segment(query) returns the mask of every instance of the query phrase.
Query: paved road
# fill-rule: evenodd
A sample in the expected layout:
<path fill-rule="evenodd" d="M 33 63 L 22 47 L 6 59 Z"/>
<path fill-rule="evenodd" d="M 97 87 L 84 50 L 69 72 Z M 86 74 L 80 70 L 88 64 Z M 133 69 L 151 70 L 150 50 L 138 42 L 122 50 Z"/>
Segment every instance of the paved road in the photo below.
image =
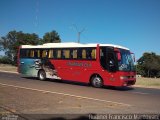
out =
<path fill-rule="evenodd" d="M 110 113 L 143 113 L 141 114 L 148 113 L 160 113 L 160 89 L 142 88 L 135 87 L 117 88 L 111 88 L 107 87 L 101 88 L 94 88 L 90 86 L 78 83 L 65 82 L 53 80 L 42 81 L 32 78 L 24 78 L 17 74 L 8 73 L 0 72 L 0 105 L 1 109 L 8 109 L 8 111 L 13 112 L 29 114 L 33 113 L 36 114 L 42 113 L 44 114 L 48 113 L 53 114 L 60 114 L 71 113 L 75 114 L 80 113 L 84 114 L 85 113 L 103 113 L 101 114 Z"/>

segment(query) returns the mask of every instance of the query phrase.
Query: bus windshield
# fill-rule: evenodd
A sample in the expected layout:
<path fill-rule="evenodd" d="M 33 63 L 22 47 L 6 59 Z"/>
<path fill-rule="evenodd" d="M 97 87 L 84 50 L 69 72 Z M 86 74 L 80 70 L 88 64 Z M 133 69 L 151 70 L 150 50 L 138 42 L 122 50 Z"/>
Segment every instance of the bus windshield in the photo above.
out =
<path fill-rule="evenodd" d="M 120 71 L 135 71 L 134 61 L 133 61 L 130 51 L 122 49 L 120 49 L 121 55 L 121 61 L 118 62 L 118 66 Z"/>

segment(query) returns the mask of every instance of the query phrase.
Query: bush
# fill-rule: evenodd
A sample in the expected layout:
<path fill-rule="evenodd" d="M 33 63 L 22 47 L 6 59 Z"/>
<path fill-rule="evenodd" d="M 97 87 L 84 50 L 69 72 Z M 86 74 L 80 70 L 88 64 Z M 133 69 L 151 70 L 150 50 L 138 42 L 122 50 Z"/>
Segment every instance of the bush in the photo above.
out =
<path fill-rule="evenodd" d="M 157 74 L 157 77 L 160 78 L 160 70 Z"/>
<path fill-rule="evenodd" d="M 0 58 L 0 63 L 7 64 L 13 64 L 13 63 L 7 56 L 3 56 L 1 57 Z"/>

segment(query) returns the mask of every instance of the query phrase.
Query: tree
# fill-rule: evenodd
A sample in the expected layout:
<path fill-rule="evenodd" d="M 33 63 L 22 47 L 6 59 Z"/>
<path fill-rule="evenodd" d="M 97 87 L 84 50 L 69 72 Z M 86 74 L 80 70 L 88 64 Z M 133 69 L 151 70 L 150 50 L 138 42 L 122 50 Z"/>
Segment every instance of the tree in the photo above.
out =
<path fill-rule="evenodd" d="M 21 45 L 35 45 L 42 44 L 50 42 L 61 42 L 61 40 L 57 32 L 56 31 L 48 32 L 43 36 L 43 39 L 39 38 L 37 34 L 33 33 L 32 34 L 28 33 L 24 33 L 21 31 L 18 32 L 14 30 L 9 32 L 8 33 L 6 36 L 0 38 L 0 52 L 1 50 L 5 51 L 6 56 L 12 61 L 13 61 L 14 64 L 16 64 L 17 55 L 18 47 Z"/>
<path fill-rule="evenodd" d="M 61 42 L 60 36 L 58 34 L 54 29 L 53 31 L 45 33 L 45 35 L 43 37 L 43 43 L 57 43 Z"/>
<path fill-rule="evenodd" d="M 14 64 L 16 63 L 16 59 L 18 48 L 19 46 L 24 44 L 29 45 L 35 45 L 39 44 L 39 39 L 38 35 L 34 34 L 36 33 L 31 34 L 27 33 L 24 33 L 21 31 L 18 32 L 14 30 L 15 31 L 10 31 L 6 36 L 2 37 L 1 36 L 0 43 L 0 50 L 3 50 L 10 60 L 12 60 Z"/>
<path fill-rule="evenodd" d="M 151 52 L 153 53 L 144 53 L 142 57 L 136 62 L 138 62 L 137 67 L 137 73 L 143 75 L 141 76 L 150 77 L 159 77 L 160 69 L 160 56 L 155 54 L 156 53 Z"/>

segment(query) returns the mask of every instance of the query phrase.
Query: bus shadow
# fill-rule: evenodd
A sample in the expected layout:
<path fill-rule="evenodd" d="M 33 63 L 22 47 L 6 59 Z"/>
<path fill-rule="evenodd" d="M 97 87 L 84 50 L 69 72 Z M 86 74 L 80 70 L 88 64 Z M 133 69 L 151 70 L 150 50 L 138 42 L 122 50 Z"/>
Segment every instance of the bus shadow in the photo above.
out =
<path fill-rule="evenodd" d="M 65 80 L 51 79 L 47 79 L 46 81 L 54 82 L 59 83 L 70 84 L 71 85 L 84 86 L 88 87 L 91 86 L 87 83 L 78 82 L 69 80 Z"/>
<path fill-rule="evenodd" d="M 23 76 L 20 78 L 31 80 L 39 80 L 35 77 L 27 77 Z"/>
<path fill-rule="evenodd" d="M 127 91 L 134 90 L 134 88 L 130 86 L 120 87 L 109 86 L 105 86 L 102 88 L 112 90 L 123 91 Z"/>
<path fill-rule="evenodd" d="M 77 82 L 69 80 L 63 80 L 55 79 L 51 79 L 47 78 L 47 79 L 43 81 L 60 83 L 61 83 L 74 85 L 83 86 L 91 86 L 89 84 L 80 82 Z M 30 80 L 33 80 L 42 81 L 42 80 L 37 79 L 39 78 L 31 77 L 22 77 L 22 78 Z"/>
<path fill-rule="evenodd" d="M 62 83 L 66 84 L 75 85 L 87 87 L 91 87 L 95 89 L 104 89 L 109 90 L 124 91 L 128 91 L 136 89 L 130 86 L 120 87 L 108 86 L 104 86 L 100 88 L 95 88 L 91 86 L 92 85 L 88 83 L 76 82 L 78 81 L 74 82 L 76 81 L 66 80 L 52 79 L 48 79 L 48 78 L 45 80 L 43 81 L 52 82 L 59 83 L 64 84 Z M 42 81 L 38 79 L 39 78 L 31 77 L 21 77 L 23 78 L 31 80 L 35 80 Z"/>

